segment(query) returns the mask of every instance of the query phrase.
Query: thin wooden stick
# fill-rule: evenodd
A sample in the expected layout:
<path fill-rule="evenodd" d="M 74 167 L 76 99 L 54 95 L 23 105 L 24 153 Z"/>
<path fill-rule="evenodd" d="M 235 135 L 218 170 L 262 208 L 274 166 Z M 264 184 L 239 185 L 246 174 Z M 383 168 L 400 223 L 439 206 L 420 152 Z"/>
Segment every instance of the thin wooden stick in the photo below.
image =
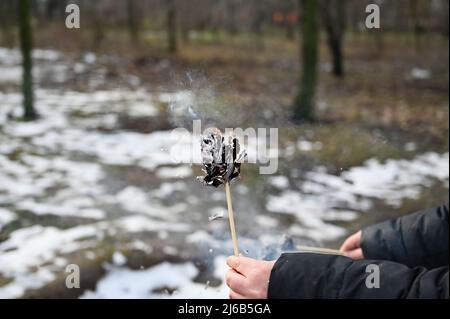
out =
<path fill-rule="evenodd" d="M 230 191 L 229 181 L 225 182 L 225 187 L 227 204 L 229 221 L 230 225 L 231 234 L 233 245 L 234 255 L 237 256 L 239 255 L 237 237 L 234 219 L 234 215 L 232 206 L 231 189 Z"/>
<path fill-rule="evenodd" d="M 296 249 L 303 252 L 319 253 L 324 254 L 339 255 L 343 256 L 344 254 L 340 251 L 335 249 L 321 248 L 317 247 L 301 246 L 297 246 Z"/>

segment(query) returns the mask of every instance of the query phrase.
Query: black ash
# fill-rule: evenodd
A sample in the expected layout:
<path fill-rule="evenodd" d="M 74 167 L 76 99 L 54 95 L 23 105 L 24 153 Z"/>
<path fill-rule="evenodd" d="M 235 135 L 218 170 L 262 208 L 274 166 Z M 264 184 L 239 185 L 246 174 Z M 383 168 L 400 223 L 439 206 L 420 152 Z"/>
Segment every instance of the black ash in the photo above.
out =
<path fill-rule="evenodd" d="M 224 136 L 219 129 L 215 129 L 201 138 L 201 152 L 203 164 L 203 170 L 206 174 L 206 176 L 201 176 L 197 178 L 205 185 L 217 187 L 239 176 L 241 163 L 246 156 L 245 150 L 241 150 L 238 139 L 232 136 Z"/>

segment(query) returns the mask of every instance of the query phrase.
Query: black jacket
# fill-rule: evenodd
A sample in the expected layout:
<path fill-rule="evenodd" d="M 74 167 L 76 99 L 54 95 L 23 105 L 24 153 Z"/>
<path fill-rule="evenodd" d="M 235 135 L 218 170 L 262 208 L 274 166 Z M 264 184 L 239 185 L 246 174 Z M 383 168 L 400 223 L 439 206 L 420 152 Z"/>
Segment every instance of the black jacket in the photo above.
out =
<path fill-rule="evenodd" d="M 361 245 L 366 260 L 355 261 L 347 257 L 306 253 L 290 253 L 284 254 L 277 260 L 271 273 L 268 294 L 268 298 L 325 298 L 329 299 L 340 298 L 449 298 L 449 273 L 448 269 L 449 247 L 449 204 L 371 226 L 363 229 Z M 373 288 L 375 271 L 379 273 L 379 288 Z M 377 265 L 379 271 L 374 270 L 373 264 Z"/>

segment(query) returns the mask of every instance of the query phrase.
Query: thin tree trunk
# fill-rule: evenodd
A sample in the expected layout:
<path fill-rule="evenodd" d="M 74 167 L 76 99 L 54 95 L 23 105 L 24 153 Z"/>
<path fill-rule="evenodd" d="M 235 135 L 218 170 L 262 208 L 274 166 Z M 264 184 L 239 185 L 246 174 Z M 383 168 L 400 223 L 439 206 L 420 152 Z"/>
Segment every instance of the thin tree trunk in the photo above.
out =
<path fill-rule="evenodd" d="M 237 24 L 237 5 L 234 0 L 226 0 L 226 5 L 227 3 L 226 10 L 227 10 L 226 17 L 226 28 L 228 32 L 231 36 L 233 36 L 237 35 L 238 31 Z"/>
<path fill-rule="evenodd" d="M 136 14 L 136 5 L 135 0 L 127 0 L 127 7 L 128 25 L 128 29 L 131 41 L 134 45 L 138 45 L 140 41 L 139 34 L 139 28 L 137 19 Z"/>
<path fill-rule="evenodd" d="M 95 1 L 88 0 L 84 0 L 83 6 L 86 7 L 89 14 L 89 19 L 91 22 L 91 30 L 90 34 L 92 35 L 92 39 L 91 50 L 93 47 L 96 51 L 100 48 L 106 36 L 104 28 L 102 19 L 102 15 L 100 11 L 99 2 Z"/>
<path fill-rule="evenodd" d="M 295 101 L 294 110 L 294 120 L 298 122 L 306 121 L 310 121 L 314 119 L 314 100 L 316 87 L 317 75 L 318 51 L 318 34 L 317 11 L 317 7 L 316 0 L 299 0 L 302 14 L 302 35 L 302 73 L 299 85 L 299 93 Z"/>
<path fill-rule="evenodd" d="M 295 25 L 297 24 L 290 20 L 290 16 L 294 13 L 295 8 L 294 4 L 291 0 L 287 0 L 286 2 L 285 0 L 285 5 L 284 10 L 285 16 L 284 25 L 285 23 L 286 36 L 288 40 L 293 41 L 295 38 Z"/>
<path fill-rule="evenodd" d="M 173 53 L 177 52 L 178 48 L 177 41 L 177 35 L 176 14 L 176 9 L 175 0 L 167 0 L 167 26 L 168 48 L 168 52 Z"/>
<path fill-rule="evenodd" d="M 425 9 L 423 5 L 420 1 L 416 0 L 411 0 L 409 1 L 410 9 L 410 14 L 412 22 L 414 39 L 414 45 L 416 53 L 420 53 L 422 50 L 423 45 L 422 44 L 422 35 L 424 32 L 424 27 L 421 20 L 421 15 L 420 13 Z"/>
<path fill-rule="evenodd" d="M 333 62 L 333 74 L 338 77 L 342 77 L 344 74 L 343 49 L 343 41 L 345 25 L 345 0 L 328 0 L 326 1 L 320 1 L 322 15 L 327 35 L 328 46 L 330 50 Z"/>
<path fill-rule="evenodd" d="M 36 118 L 37 114 L 34 108 L 33 101 L 33 91 L 32 68 L 32 33 L 30 25 L 29 0 L 19 0 L 19 16 L 20 32 L 21 50 L 23 58 L 23 81 L 22 85 L 24 113 L 24 119 L 28 120 L 32 120 Z"/>

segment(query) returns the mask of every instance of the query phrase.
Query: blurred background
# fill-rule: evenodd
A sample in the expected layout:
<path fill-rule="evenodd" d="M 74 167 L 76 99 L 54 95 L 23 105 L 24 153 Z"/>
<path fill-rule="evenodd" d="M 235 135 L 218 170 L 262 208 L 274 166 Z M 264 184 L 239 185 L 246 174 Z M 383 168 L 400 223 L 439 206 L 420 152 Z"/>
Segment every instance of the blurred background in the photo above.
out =
<path fill-rule="evenodd" d="M 364 226 L 448 201 L 449 175 L 449 2 L 445 0 L 322 0 L 124 0 L 120 1 L 0 0 L 0 298 L 225 298 L 229 295 L 223 281 L 226 257 L 232 253 L 224 190 L 202 187 L 195 177 L 203 173 L 198 165 L 174 164 L 169 150 L 174 143 L 187 144 L 199 138 L 186 133 L 171 133 L 174 128 L 192 129 L 192 121 L 200 118 L 204 127 L 279 128 L 279 166 L 276 175 L 261 175 L 256 164 L 243 165 L 241 178 L 231 185 L 241 254 L 269 260 L 300 245 L 338 248 L 344 238 Z M 373 3 L 380 7 L 380 29 L 366 28 L 366 6 Z M 68 264 L 78 264 L 80 271 L 80 289 L 66 287 Z M 66 28 L 67 4 L 79 5 L 80 28 Z"/>

